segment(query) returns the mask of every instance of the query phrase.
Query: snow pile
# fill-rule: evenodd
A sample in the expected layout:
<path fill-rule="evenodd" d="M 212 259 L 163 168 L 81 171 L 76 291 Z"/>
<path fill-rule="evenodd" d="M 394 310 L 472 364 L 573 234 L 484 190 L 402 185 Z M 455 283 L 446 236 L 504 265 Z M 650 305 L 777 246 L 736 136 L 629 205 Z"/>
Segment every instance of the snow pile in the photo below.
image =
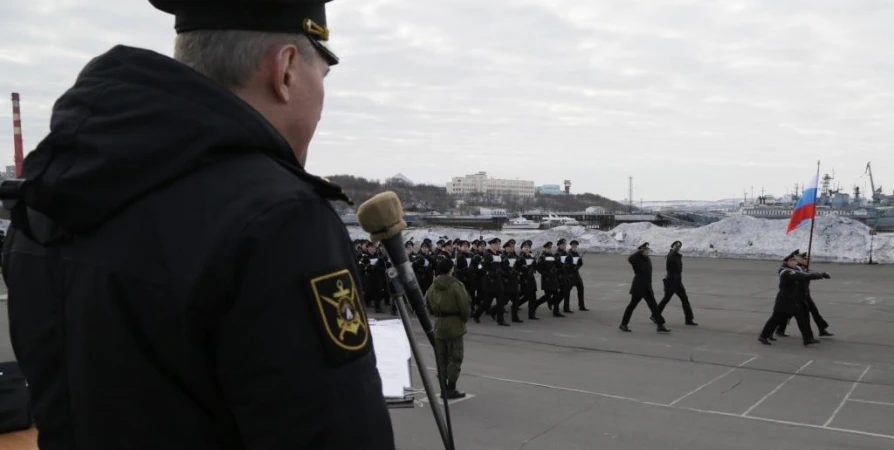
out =
<path fill-rule="evenodd" d="M 484 239 L 499 237 L 504 241 L 511 237 L 520 242 L 528 238 L 534 242 L 535 253 L 547 241 L 555 242 L 560 238 L 579 240 L 581 249 L 587 252 L 627 253 L 633 251 L 644 242 L 648 242 L 656 253 L 663 254 L 675 240 L 683 241 L 683 253 L 690 256 L 759 259 L 780 259 L 795 249 L 808 250 L 809 223 L 787 235 L 785 230 L 789 221 L 761 219 L 748 216 L 734 216 L 706 226 L 692 229 L 663 228 L 647 223 L 623 224 L 610 231 L 587 230 L 583 227 L 560 227 L 548 230 L 516 230 L 501 232 L 485 231 Z M 850 219 L 831 216 L 817 217 L 813 246 L 814 258 L 818 261 L 847 262 L 868 262 L 871 238 L 868 226 Z M 444 236 L 472 241 L 480 237 L 477 230 L 445 228 L 421 228 L 404 231 L 404 238 L 420 243 L 425 237 L 435 241 Z M 877 235 L 873 241 L 873 261 L 886 264 L 894 264 L 894 235 Z M 368 238 L 368 234 L 359 227 L 347 227 L 353 239 Z"/>

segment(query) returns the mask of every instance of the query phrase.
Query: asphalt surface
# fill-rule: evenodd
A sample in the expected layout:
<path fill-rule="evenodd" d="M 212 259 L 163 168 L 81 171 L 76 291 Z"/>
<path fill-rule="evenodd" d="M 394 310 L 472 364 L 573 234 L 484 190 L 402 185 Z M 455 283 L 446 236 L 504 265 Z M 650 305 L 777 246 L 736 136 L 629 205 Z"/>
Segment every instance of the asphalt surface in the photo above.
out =
<path fill-rule="evenodd" d="M 644 302 L 636 309 L 629 334 L 617 330 L 626 303 L 632 272 L 624 257 L 613 255 L 587 256 L 584 276 L 588 312 L 578 312 L 566 318 L 553 318 L 540 308 L 541 321 L 499 327 L 487 317 L 479 324 L 470 323 L 465 346 L 465 361 L 458 386 L 470 396 L 452 403 L 451 412 L 457 449 L 643 449 L 647 448 L 730 449 L 772 448 L 777 449 L 894 449 L 894 267 L 817 264 L 813 270 L 828 271 L 834 278 L 812 283 L 812 294 L 835 336 L 814 347 L 803 348 L 797 327 L 792 323 L 788 338 L 781 338 L 772 346 L 763 346 L 755 339 L 771 312 L 776 289 L 776 262 L 684 258 L 684 280 L 700 327 L 685 326 L 679 300 L 672 300 L 664 314 L 672 334 L 657 335 Z M 415 408 L 391 410 L 400 449 L 443 449 L 427 399 Z M 427 367 L 434 366 L 429 346 L 425 346 Z M 663 269 L 663 256 L 652 257 L 657 270 Z M 660 275 L 655 275 L 655 287 L 660 297 Z M 414 389 L 423 387 L 415 372 Z"/>
<path fill-rule="evenodd" d="M 589 312 L 578 312 L 566 318 L 552 318 L 541 308 L 539 321 L 499 328 L 488 316 L 479 324 L 470 323 L 465 345 L 465 360 L 458 387 L 470 395 L 452 403 L 451 414 L 458 449 L 644 449 L 648 448 L 725 449 L 894 449 L 894 267 L 817 264 L 814 269 L 831 273 L 834 279 L 813 282 L 812 294 L 835 336 L 814 347 L 804 348 L 795 324 L 790 325 L 788 337 L 767 348 L 756 341 L 757 334 L 769 316 L 776 291 L 776 262 L 684 258 L 684 280 L 700 327 L 685 327 L 678 299 L 673 300 L 664 313 L 672 334 L 657 335 L 644 302 L 638 307 L 630 325 L 634 333 L 621 333 L 617 328 L 628 299 L 627 292 L 632 273 L 624 257 L 616 255 L 587 255 L 583 275 Z M 425 395 L 419 394 L 416 408 L 391 410 L 399 449 L 443 449 Z M 6 314 L 0 314 L 0 360 L 12 359 Z M 426 367 L 434 366 L 430 347 L 424 346 Z M 652 257 L 658 273 L 663 266 L 663 256 Z M 5 308 L 5 287 L 0 284 L 0 304 Z M 660 297 L 660 275 L 655 275 L 655 285 Z M 423 385 L 414 372 L 414 389 Z"/>

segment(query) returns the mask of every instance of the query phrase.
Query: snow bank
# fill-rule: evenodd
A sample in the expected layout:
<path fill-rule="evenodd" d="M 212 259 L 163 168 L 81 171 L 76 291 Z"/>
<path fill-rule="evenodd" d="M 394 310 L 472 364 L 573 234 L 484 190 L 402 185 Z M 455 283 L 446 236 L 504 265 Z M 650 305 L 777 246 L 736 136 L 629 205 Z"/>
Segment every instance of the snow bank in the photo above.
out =
<path fill-rule="evenodd" d="M 484 238 L 500 237 L 504 241 L 510 237 L 520 241 L 530 238 L 534 243 L 535 252 L 543 243 L 561 238 L 580 240 L 580 248 L 587 252 L 627 253 L 633 251 L 644 242 L 649 242 L 656 253 L 663 254 L 677 239 L 684 243 L 683 251 L 687 256 L 754 259 L 780 259 L 796 248 L 806 251 L 808 246 L 809 224 L 789 234 L 785 232 L 788 221 L 760 219 L 748 216 L 733 216 L 706 226 L 692 229 L 663 228 L 647 223 L 623 224 L 610 231 L 588 230 L 582 227 L 560 227 L 548 230 L 510 230 L 502 232 L 486 232 Z M 868 227 L 860 222 L 840 217 L 825 216 L 817 218 L 813 246 L 814 260 L 831 262 L 864 263 L 868 261 L 871 241 Z M 444 236 L 469 240 L 477 239 L 481 235 L 475 230 L 444 228 L 419 228 L 405 231 L 403 237 L 420 242 L 426 237 L 434 241 Z M 894 235 L 876 235 L 873 244 L 873 261 L 885 264 L 894 264 Z M 368 234 L 359 227 L 347 227 L 352 238 L 368 238 Z"/>

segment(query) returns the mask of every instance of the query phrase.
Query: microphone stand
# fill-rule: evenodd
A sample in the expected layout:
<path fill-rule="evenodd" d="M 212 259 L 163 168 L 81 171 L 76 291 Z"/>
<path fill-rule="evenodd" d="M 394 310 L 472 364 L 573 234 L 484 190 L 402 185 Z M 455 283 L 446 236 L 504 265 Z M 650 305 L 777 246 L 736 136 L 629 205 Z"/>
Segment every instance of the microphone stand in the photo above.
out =
<path fill-rule="evenodd" d="M 446 450 L 455 450 L 452 428 L 449 410 L 448 399 L 443 397 L 444 412 L 440 410 L 435 397 L 435 393 L 428 375 L 423 358 L 410 325 L 409 313 L 405 304 L 406 297 L 396 269 L 392 267 L 386 270 L 392 300 L 396 305 L 404 328 L 428 398 L 432 408 L 433 414 Z M 446 392 L 446 384 L 443 376 L 440 376 L 443 372 L 437 357 L 437 350 L 433 349 L 436 354 L 435 360 L 440 388 L 442 395 Z"/>

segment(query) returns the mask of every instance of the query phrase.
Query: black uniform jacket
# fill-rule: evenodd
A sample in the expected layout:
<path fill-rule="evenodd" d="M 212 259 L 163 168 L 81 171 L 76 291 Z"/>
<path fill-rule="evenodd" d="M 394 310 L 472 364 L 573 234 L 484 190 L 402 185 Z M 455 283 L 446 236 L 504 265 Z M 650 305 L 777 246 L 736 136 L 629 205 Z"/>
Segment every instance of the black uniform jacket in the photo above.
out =
<path fill-rule="evenodd" d="M 632 267 L 634 272 L 634 276 L 629 294 L 636 296 L 644 296 L 648 294 L 654 295 L 652 284 L 652 268 L 651 259 L 646 255 L 639 251 L 629 256 L 628 261 Z"/>
<path fill-rule="evenodd" d="M 664 286 L 666 290 L 674 291 L 682 284 L 682 271 L 683 269 L 682 254 L 676 250 L 671 249 L 666 258 L 666 267 L 667 275 L 664 281 Z"/>
<path fill-rule="evenodd" d="M 536 270 L 536 260 L 531 253 L 519 255 L 519 260 L 518 269 L 521 275 L 520 278 L 520 291 L 523 293 L 534 293 L 538 290 L 535 276 Z"/>
<path fill-rule="evenodd" d="M 570 273 L 572 278 L 572 282 L 580 279 L 579 269 L 583 266 L 583 259 L 580 253 L 575 250 L 568 250 L 568 257 L 566 261 L 569 273 Z M 577 259 L 575 263 L 575 258 Z"/>
<path fill-rule="evenodd" d="M 800 310 L 806 310 L 806 291 L 804 285 L 810 280 L 819 279 L 823 279 L 823 274 L 815 272 L 808 272 L 800 270 L 794 270 L 784 265 L 778 269 L 779 281 L 779 290 L 776 297 L 774 308 L 774 312 L 779 312 L 793 315 Z"/>
<path fill-rule="evenodd" d="M 503 293 L 505 290 L 504 273 L 508 271 L 508 261 L 503 257 L 502 253 L 497 253 L 490 249 L 487 249 L 482 258 L 482 263 L 485 273 L 482 283 L 483 292 L 494 293 Z"/>
<path fill-rule="evenodd" d="M 542 253 L 538 258 L 536 264 L 536 269 L 541 275 L 541 286 L 543 291 L 555 291 L 559 290 L 559 283 L 558 279 L 556 259 L 554 255 L 545 253 Z"/>
<path fill-rule="evenodd" d="M 305 172 L 280 134 L 248 104 L 207 78 L 168 57 L 145 50 L 119 46 L 91 61 L 54 107 L 49 136 L 25 159 L 23 176 L 32 183 L 13 214 L 12 235 L 6 243 L 4 275 L 9 290 L 8 307 L 13 348 L 30 385 L 41 449 L 184 449 L 393 449 L 393 435 L 373 352 L 371 333 L 361 304 L 360 283 L 352 242 L 328 199 L 344 198 L 339 188 Z"/>
<path fill-rule="evenodd" d="M 505 292 L 510 293 L 519 293 L 520 275 L 519 269 L 524 262 L 522 258 L 516 253 L 503 252 L 502 258 L 505 260 L 503 276 L 504 280 Z"/>

